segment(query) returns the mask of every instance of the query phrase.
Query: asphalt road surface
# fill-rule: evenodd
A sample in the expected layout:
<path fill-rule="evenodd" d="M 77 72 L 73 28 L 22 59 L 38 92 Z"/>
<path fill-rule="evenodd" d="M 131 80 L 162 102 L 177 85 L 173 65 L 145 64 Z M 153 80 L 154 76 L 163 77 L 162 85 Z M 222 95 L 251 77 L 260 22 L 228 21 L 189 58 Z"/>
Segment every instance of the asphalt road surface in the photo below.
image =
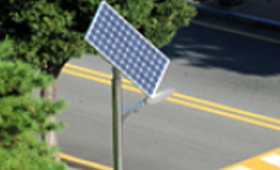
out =
<path fill-rule="evenodd" d="M 124 123 L 124 168 L 132 170 L 143 170 L 147 169 L 156 170 L 208 170 L 219 169 L 280 146 L 280 116 L 279 112 L 280 98 L 280 34 L 266 30 L 259 29 L 230 22 L 226 23 L 209 18 L 197 18 L 197 22 L 192 23 L 190 27 L 180 29 L 172 42 L 161 49 L 172 61 L 160 88 L 172 87 L 176 89 L 176 93 L 165 101 L 156 105 L 146 107 L 136 114 L 132 114 Z M 65 99 L 69 106 L 58 119 L 65 121 L 67 128 L 58 134 L 59 142 L 62 152 L 76 157 L 112 167 L 111 102 L 111 87 L 108 83 L 110 79 L 106 76 L 111 73 L 111 66 L 98 56 L 84 55 L 81 59 L 71 60 L 65 68 L 58 81 L 58 97 Z M 125 88 L 123 92 L 123 104 L 124 108 L 140 100 L 144 97 L 133 88 Z M 93 73 L 93 70 L 107 74 Z"/>

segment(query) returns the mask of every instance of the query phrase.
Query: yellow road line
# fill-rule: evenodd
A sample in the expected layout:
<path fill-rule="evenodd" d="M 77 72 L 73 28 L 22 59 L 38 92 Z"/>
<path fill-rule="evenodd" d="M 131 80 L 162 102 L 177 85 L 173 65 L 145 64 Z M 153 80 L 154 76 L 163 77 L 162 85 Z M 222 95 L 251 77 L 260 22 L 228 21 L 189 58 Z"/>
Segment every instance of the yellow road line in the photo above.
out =
<path fill-rule="evenodd" d="M 280 127 L 275 125 L 256 120 L 248 118 L 233 114 L 222 111 L 207 107 L 197 104 L 192 103 L 174 98 L 168 97 L 166 100 L 174 103 L 189 107 L 208 112 L 227 117 L 241 121 L 252 124 L 268 128 L 276 130 L 280 130 Z M 106 80 L 87 75 L 66 69 L 61 70 L 65 73 L 75 76 L 87 79 L 92 80 L 110 85 L 112 83 L 108 80 Z M 141 93 L 141 91 L 137 88 L 125 85 L 122 86 L 122 87 L 127 90 L 139 93 Z M 204 103 L 205 104 L 216 106 L 218 106 L 218 104 L 216 104 L 203 100 L 195 98 L 194 98 L 196 102 Z M 262 118 L 262 115 L 258 115 L 251 113 L 249 113 L 260 118 Z M 174 95 L 178 97 L 179 96 L 181 96 L 179 94 L 175 93 Z M 272 119 L 274 118 L 269 118 Z"/>
<path fill-rule="evenodd" d="M 280 120 L 269 117 L 249 112 L 237 109 L 209 101 L 189 96 L 177 93 L 173 93 L 173 97 L 166 98 L 167 101 L 181 105 L 200 110 L 211 113 L 230 118 L 244 122 L 276 130 L 280 130 L 280 126 L 278 126 L 264 122 L 234 114 L 211 108 L 205 106 L 208 106 L 241 114 L 268 121 L 270 121 L 278 124 Z M 107 166 L 92 162 L 80 159 L 66 154 L 60 153 L 60 157 L 63 159 L 85 165 L 96 169 L 103 170 L 112 170 L 112 168 Z M 72 70 L 66 69 L 69 65 L 61 71 L 64 73 L 75 76 L 99 82 L 106 84 L 111 85 L 111 81 L 77 72 Z M 265 169 L 271 168 L 271 165 L 267 165 L 266 163 L 253 161 L 247 161 L 243 162 L 242 166 L 255 167 L 265 167 Z M 138 88 L 123 84 L 121 88 L 138 93 L 143 93 Z M 242 165 L 239 163 L 234 165 L 230 166 L 231 169 Z M 198 103 L 197 104 L 178 99 L 179 98 L 194 102 Z M 88 70 L 90 74 L 91 74 L 93 70 Z M 103 73 L 107 77 L 109 77 L 108 74 Z M 254 170 L 264 170 L 262 169 L 251 169 Z M 223 170 L 232 170 L 230 169 L 220 169 Z M 81 71 L 83 69 L 78 69 Z M 279 151 L 280 154 L 280 148 Z M 70 67 L 73 68 L 75 67 Z"/>
<path fill-rule="evenodd" d="M 77 70 L 87 73 L 95 75 L 109 79 L 112 79 L 112 75 L 104 73 L 94 70 L 89 69 L 75 65 L 68 63 L 64 65 L 68 68 L 71 68 Z M 132 82 L 127 79 L 122 79 L 122 82 L 130 84 L 132 84 Z"/>
<path fill-rule="evenodd" d="M 245 32 L 235 30 L 219 26 L 215 25 L 200 21 L 196 20 L 192 20 L 192 24 L 193 22 L 194 24 L 210 28 L 219 30 L 232 33 L 240 35 L 245 36 L 256 39 L 268 42 L 273 43 L 280 45 L 280 41 L 279 40 L 267 37 L 258 35 Z"/>
<path fill-rule="evenodd" d="M 188 102 L 180 100 L 174 98 L 168 97 L 166 100 L 174 103 L 186 106 L 192 108 L 200 110 L 207 112 L 213 113 L 218 115 L 227 117 L 241 121 L 252 124 L 268 128 L 280 131 L 280 126 L 278 126 L 263 122 L 252 119 L 237 115 L 233 114 L 218 110 L 210 108 L 196 104 L 195 104 Z"/>
<path fill-rule="evenodd" d="M 63 70 L 62 68 L 62 72 L 65 73 L 75 76 L 91 80 L 99 82 L 106 84 L 111 85 L 111 81 L 109 80 L 107 80 L 100 78 L 88 75 L 77 72 L 64 68 Z M 124 89 L 138 93 L 141 93 L 142 95 L 142 91 L 140 89 L 130 86 L 123 84 L 122 83 L 122 88 Z"/>
<path fill-rule="evenodd" d="M 92 162 L 78 158 L 74 157 L 73 156 L 62 153 L 59 153 L 59 157 L 62 159 L 64 159 L 68 161 L 74 162 L 80 164 L 85 165 L 92 168 L 100 170 L 114 170 L 111 167 L 100 164 L 93 162 Z"/>
<path fill-rule="evenodd" d="M 280 152 L 280 148 L 277 148 L 275 149 L 262 154 L 256 156 L 240 162 L 226 167 L 219 170 L 233 170 L 238 168 L 239 167 L 248 168 L 246 169 L 253 170 L 280 170 L 279 164 Z M 278 157 L 278 161 L 276 163 L 275 160 L 275 155 L 277 159 Z M 268 160 L 271 159 L 271 162 Z M 272 158 L 269 157 L 273 156 L 272 157 Z M 274 164 L 275 162 L 276 164 L 276 165 Z M 273 157 L 274 155 L 274 159 Z M 278 167 L 277 165 L 278 163 Z"/>
<path fill-rule="evenodd" d="M 70 70 L 64 68 L 63 70 L 62 68 L 62 72 L 65 73 L 75 76 L 91 80 L 99 82 L 106 84 L 109 84 L 110 86 L 111 82 L 110 80 L 107 80 L 100 78 L 88 75 L 87 75 L 80 73 Z"/>
<path fill-rule="evenodd" d="M 175 97 L 191 101 L 197 103 L 223 110 L 236 113 L 239 114 L 267 121 L 273 123 L 280 124 L 280 119 L 270 117 L 259 114 L 246 111 L 239 109 L 238 109 L 224 105 L 217 103 L 201 99 L 190 96 L 185 95 L 178 93 L 173 93 L 173 97 Z M 73 71 L 68 70 L 68 69 L 64 69 L 65 73 L 66 73 L 92 80 L 101 82 L 106 84 L 110 84 L 112 83 L 108 80 L 97 78 Z M 87 70 L 86 74 L 87 73 L 97 72 L 97 71 L 92 70 L 70 64 L 67 64 L 66 67 L 67 68 L 70 66 L 72 67 L 70 68 L 78 68 L 79 71 Z M 125 89 L 139 93 L 143 93 L 139 89 L 134 87 L 123 85 Z M 111 78 L 112 76 L 108 74 L 99 72 L 98 73 L 98 75 L 103 75 L 102 77 L 108 78 L 110 77 Z M 124 79 L 124 82 L 126 82 L 129 80 Z"/>
<path fill-rule="evenodd" d="M 225 112 L 202 106 L 184 101 L 169 97 L 166 100 L 174 103 L 197 109 L 227 117 L 241 121 L 269 128 L 276 130 L 280 130 L 280 127 L 259 121 L 236 115 Z M 177 93 L 174 93 L 173 96 L 213 107 L 225 110 L 260 119 L 280 124 L 280 120 L 278 119 L 265 116 L 245 111 L 205 100 Z M 269 152 L 253 158 L 234 165 L 228 167 L 220 170 L 229 170 L 240 165 L 247 167 L 256 169 L 257 167 L 259 170 L 268 169 L 272 170 L 275 169 L 280 169 L 270 165 L 265 164 L 259 161 L 260 158 L 271 153 L 275 153 L 278 152 L 280 156 L 280 148 Z M 193 20 L 192 23 L 202 26 L 220 30 L 236 34 L 241 35 L 260 40 L 266 41 L 271 43 L 280 44 L 279 40 L 262 36 L 230 29 L 218 26 L 195 20 Z M 59 153 L 60 158 L 82 164 L 96 169 L 103 170 L 113 170 L 112 168 L 101 164 L 84 160 L 63 153 Z M 70 68 L 109 79 L 113 78 L 111 75 L 82 67 L 67 63 L 66 67 Z M 64 73 L 83 78 L 111 85 L 111 81 L 100 78 L 87 75 L 75 72 L 67 69 L 63 69 Z M 142 93 L 139 89 L 126 85 L 122 85 L 122 88 L 133 92 Z M 132 84 L 128 79 L 122 79 L 122 82 Z"/>
<path fill-rule="evenodd" d="M 224 110 L 240 114 L 256 118 L 261 119 L 266 121 L 275 123 L 280 124 L 280 119 L 273 118 L 258 114 L 242 110 L 233 108 L 231 107 L 220 104 L 213 102 L 197 98 L 181 94 L 177 93 L 173 93 L 173 96 L 192 101 L 209 106 Z"/>

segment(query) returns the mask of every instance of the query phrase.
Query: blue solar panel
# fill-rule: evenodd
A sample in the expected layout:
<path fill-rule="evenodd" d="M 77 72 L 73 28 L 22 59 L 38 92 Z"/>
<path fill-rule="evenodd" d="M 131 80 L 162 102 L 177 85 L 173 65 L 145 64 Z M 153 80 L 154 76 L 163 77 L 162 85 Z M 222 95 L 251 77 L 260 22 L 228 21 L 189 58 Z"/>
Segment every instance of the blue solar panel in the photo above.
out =
<path fill-rule="evenodd" d="M 102 1 L 85 36 L 85 40 L 87 41 L 101 53 L 105 59 L 117 68 L 129 79 L 133 82 L 148 96 L 153 97 L 164 75 L 169 64 L 169 59 L 146 39 L 109 5 L 106 1 Z"/>

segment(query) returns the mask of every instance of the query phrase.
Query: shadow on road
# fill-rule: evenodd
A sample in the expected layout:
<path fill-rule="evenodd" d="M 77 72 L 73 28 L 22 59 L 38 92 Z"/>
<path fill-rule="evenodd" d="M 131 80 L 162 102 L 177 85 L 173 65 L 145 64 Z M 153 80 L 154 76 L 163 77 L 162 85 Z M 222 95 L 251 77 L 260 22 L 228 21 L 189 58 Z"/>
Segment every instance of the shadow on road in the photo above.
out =
<path fill-rule="evenodd" d="M 243 36 L 198 26 L 193 25 L 193 26 L 181 28 L 171 42 L 171 43 L 165 46 L 161 50 L 171 59 L 175 59 L 177 58 L 186 59 L 187 65 L 192 66 L 208 68 L 220 68 L 244 74 L 263 76 L 270 76 L 280 74 L 280 46 L 276 44 L 271 43 Z"/>

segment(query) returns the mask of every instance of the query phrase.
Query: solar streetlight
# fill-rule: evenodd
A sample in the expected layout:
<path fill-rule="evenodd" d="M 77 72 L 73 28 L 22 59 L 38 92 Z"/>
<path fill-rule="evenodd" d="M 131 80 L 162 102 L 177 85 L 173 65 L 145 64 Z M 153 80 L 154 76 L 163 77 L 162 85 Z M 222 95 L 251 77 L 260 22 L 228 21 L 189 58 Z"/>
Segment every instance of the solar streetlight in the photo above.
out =
<path fill-rule="evenodd" d="M 122 125 L 125 118 L 132 112 L 148 104 L 158 103 L 157 102 L 171 94 L 170 90 L 160 93 L 156 93 L 157 90 L 170 62 L 168 58 L 133 27 L 120 15 L 105 1 L 102 1 L 99 6 L 90 26 L 85 36 L 85 40 L 87 41 L 101 53 L 105 60 L 107 60 L 113 66 L 112 73 L 113 71 L 112 88 L 112 113 L 113 121 L 112 125 L 113 129 L 113 150 L 114 170 L 123 170 L 122 137 Z M 125 75 L 130 80 L 140 88 L 147 97 L 143 100 L 128 108 L 123 111 L 121 109 L 121 91 L 121 74 Z"/>

